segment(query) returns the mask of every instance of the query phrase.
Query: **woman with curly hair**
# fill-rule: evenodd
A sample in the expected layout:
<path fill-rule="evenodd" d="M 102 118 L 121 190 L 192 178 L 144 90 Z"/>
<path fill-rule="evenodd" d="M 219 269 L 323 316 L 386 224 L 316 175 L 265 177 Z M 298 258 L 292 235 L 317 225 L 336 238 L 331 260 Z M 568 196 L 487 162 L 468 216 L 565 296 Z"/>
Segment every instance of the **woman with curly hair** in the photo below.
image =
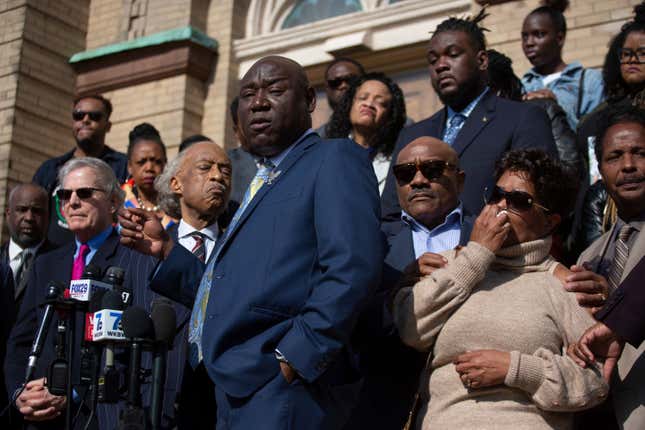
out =
<path fill-rule="evenodd" d="M 383 191 L 390 164 L 392 152 L 399 133 L 406 121 L 406 113 L 404 97 L 400 87 L 384 74 L 380 73 L 369 73 L 351 82 L 350 86 L 333 115 L 326 131 L 328 138 L 352 138 L 355 142 L 369 151 L 373 160 L 373 166 L 379 185 L 379 192 Z"/>
<path fill-rule="evenodd" d="M 475 222 L 468 244 L 464 247 L 442 253 L 447 263 L 412 285 L 403 285 L 394 298 L 393 317 L 403 342 L 421 351 L 428 351 L 429 356 L 419 392 L 420 408 L 415 429 L 490 429 L 573 429 L 573 412 L 589 408 L 606 400 L 608 386 L 602 378 L 598 364 L 584 369 L 563 353 L 594 320 L 562 286 L 563 281 L 571 272 L 550 256 L 552 233 L 569 209 L 575 193 L 575 182 L 566 168 L 539 149 L 508 151 L 497 164 L 495 173 L 496 183 L 485 195 L 486 205 Z"/>

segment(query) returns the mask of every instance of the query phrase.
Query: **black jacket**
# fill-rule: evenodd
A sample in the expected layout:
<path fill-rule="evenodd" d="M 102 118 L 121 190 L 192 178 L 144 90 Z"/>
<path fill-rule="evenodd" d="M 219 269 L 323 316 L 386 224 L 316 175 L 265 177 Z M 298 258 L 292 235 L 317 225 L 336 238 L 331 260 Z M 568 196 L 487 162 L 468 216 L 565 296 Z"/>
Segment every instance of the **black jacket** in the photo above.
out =
<path fill-rule="evenodd" d="M 604 213 L 607 201 L 607 192 L 603 182 L 599 180 L 588 188 L 585 196 L 580 215 L 580 221 L 575 236 L 575 240 L 574 251 L 579 253 L 589 246 L 605 232 L 603 225 L 603 221 Z"/>

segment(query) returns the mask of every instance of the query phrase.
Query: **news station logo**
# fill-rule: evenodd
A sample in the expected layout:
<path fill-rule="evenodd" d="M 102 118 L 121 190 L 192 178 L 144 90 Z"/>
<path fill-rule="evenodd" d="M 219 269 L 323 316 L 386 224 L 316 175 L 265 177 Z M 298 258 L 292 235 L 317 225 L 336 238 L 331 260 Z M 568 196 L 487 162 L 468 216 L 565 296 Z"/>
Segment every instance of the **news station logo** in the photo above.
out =
<path fill-rule="evenodd" d="M 69 287 L 70 294 L 70 298 L 75 300 L 82 301 L 89 301 L 91 284 L 91 281 L 86 279 L 81 279 L 79 280 L 72 280 L 70 283 L 70 289 Z"/>
<path fill-rule="evenodd" d="M 116 341 L 125 339 L 125 335 L 122 329 L 121 320 L 123 313 L 122 311 L 105 309 L 106 310 L 101 310 L 94 313 L 92 338 L 94 342 L 105 340 Z"/>

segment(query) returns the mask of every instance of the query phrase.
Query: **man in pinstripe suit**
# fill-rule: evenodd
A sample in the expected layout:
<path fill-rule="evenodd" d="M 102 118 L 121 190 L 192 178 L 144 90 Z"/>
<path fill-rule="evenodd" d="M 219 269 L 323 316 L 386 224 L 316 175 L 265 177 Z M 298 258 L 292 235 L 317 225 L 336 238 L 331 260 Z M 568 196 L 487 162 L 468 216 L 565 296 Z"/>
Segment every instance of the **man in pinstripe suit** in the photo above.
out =
<path fill-rule="evenodd" d="M 113 227 L 116 212 L 123 202 L 123 193 L 110 167 L 101 160 L 89 158 L 75 158 L 67 163 L 60 171 L 60 182 L 63 186 L 59 192 L 68 224 L 75 237 L 75 241 L 59 249 L 36 258 L 15 327 L 11 333 L 8 345 L 8 359 L 4 368 L 7 378 L 7 391 L 11 397 L 20 387 L 30 347 L 45 310 L 39 306 L 44 299 L 48 281 L 58 281 L 68 286 L 70 279 L 77 279 L 84 266 L 91 263 L 104 270 L 111 265 L 125 269 L 124 288 L 133 291 L 134 304 L 148 309 L 155 295 L 146 289 L 147 279 L 154 265 L 153 260 L 120 245 L 118 235 Z M 77 352 L 73 371 L 74 397 L 71 401 L 63 396 L 55 396 L 49 392 L 45 378 L 50 364 L 56 356 L 54 348 L 57 315 L 49 329 L 33 380 L 28 383 L 22 393 L 15 401 L 15 406 L 28 424 L 27 428 L 61 428 L 66 407 L 71 407 L 74 415 L 79 412 L 73 428 L 83 428 L 89 418 L 85 396 L 87 389 L 80 384 L 80 369 Z M 121 404 L 103 404 L 99 403 L 89 428 L 111 430 L 117 427 Z M 164 411 L 164 415 L 173 418 L 174 389 L 182 382 L 171 370 L 177 368 L 177 361 L 183 362 L 183 358 L 171 353 L 169 360 Z M 75 314 L 76 321 L 75 346 L 76 352 L 81 342 L 84 316 L 80 311 Z M 144 384 L 143 391 L 144 406 L 149 394 L 149 384 Z M 117 367 L 121 367 L 119 361 L 117 352 Z"/>

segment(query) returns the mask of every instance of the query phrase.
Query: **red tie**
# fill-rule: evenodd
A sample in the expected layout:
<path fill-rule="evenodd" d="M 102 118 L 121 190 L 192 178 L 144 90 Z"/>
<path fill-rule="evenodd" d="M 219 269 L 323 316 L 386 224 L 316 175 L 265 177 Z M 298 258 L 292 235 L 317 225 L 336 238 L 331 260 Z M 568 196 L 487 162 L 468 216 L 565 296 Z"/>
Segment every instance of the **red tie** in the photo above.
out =
<path fill-rule="evenodd" d="M 71 280 L 76 280 L 81 279 L 85 265 L 85 258 L 90 251 L 90 247 L 86 244 L 81 244 L 78 254 L 76 258 L 73 263 Z"/>

